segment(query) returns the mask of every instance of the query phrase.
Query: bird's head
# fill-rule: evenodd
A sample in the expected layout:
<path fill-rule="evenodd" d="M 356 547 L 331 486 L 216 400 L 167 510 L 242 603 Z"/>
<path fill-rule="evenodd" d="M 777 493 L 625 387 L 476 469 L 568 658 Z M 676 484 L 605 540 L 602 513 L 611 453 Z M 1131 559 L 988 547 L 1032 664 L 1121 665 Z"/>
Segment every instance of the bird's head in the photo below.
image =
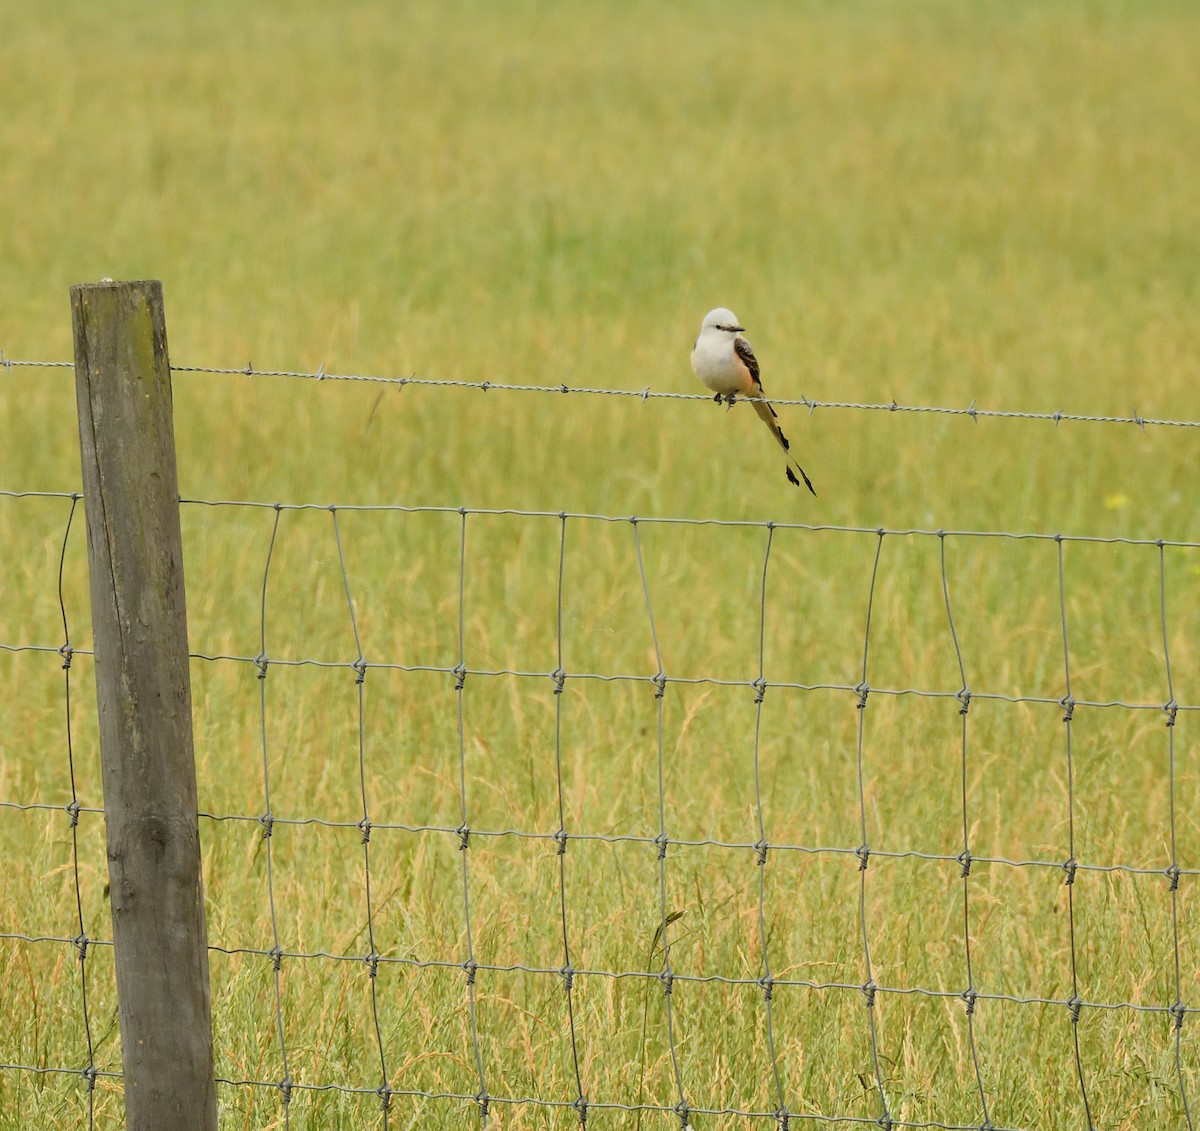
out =
<path fill-rule="evenodd" d="M 701 333 L 712 330 L 733 334 L 744 333 L 744 328 L 739 322 L 735 314 L 727 308 L 715 308 L 706 315 L 702 323 Z"/>

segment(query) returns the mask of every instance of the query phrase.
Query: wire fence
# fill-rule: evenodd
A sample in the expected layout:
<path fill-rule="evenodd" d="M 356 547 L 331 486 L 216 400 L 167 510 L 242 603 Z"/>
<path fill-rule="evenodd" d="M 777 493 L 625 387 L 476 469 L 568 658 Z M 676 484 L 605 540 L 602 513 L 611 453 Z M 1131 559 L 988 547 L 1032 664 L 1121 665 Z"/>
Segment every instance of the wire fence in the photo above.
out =
<path fill-rule="evenodd" d="M 999 1083 L 1008 1071 L 980 1024 L 990 1008 L 1015 1007 L 1040 1034 L 1042 1006 L 1069 1027 L 1073 1081 L 1065 1093 L 1074 1121 L 1096 1127 L 1097 1084 L 1107 1068 L 1080 1036 L 1098 1016 L 1124 1015 L 1158 1022 L 1157 1037 L 1131 1029 L 1120 1040 L 1170 1058 L 1171 1074 L 1145 1086 L 1169 1093 L 1176 1126 L 1194 1127 L 1196 1056 L 1184 1040 L 1192 975 L 1183 898 L 1198 869 L 1178 850 L 1181 793 L 1177 725 L 1200 705 L 1177 700 L 1169 624 L 1170 552 L 1194 566 L 1200 542 L 991 530 L 900 529 L 503 509 L 183 499 L 189 522 L 216 513 L 264 517 L 270 532 L 258 570 L 257 651 L 193 650 L 193 667 L 229 668 L 255 683 L 254 733 L 262 807 L 251 811 L 201 811 L 201 836 L 226 826 L 252 829 L 261 847 L 268 935 L 210 943 L 210 955 L 269 965 L 270 1035 L 257 1034 L 258 1059 L 218 1053 L 223 1111 L 235 1109 L 243 1092 L 272 1098 L 275 1125 L 291 1126 L 300 1096 L 325 1093 L 371 1103 L 383 1127 L 474 1113 L 481 1126 L 537 1125 L 701 1127 L 709 1120 L 784 1128 L 813 1125 L 1006 1129 L 1045 1126 L 1045 1121 L 1004 1122 L 1015 1105 Z M 68 829 L 64 868 L 73 894 L 73 914 L 58 933 L 36 931 L 8 916 L 0 938 L 13 970 L 31 949 L 46 948 L 76 970 L 68 1007 L 79 1035 L 68 1048 L 43 1039 L 8 1046 L 33 1055 L 0 1055 L 0 1094 L 20 1095 L 27 1078 L 68 1077 L 89 1129 L 98 1122 L 96 1092 L 120 1086 L 111 1022 L 98 1040 L 92 971 L 96 953 L 112 944 L 85 911 L 104 862 L 80 858 L 79 821 L 101 826 L 97 796 L 77 790 L 72 672 L 89 650 L 77 647 L 64 583 L 81 509 L 78 493 L 5 489 L 0 500 L 62 508 L 57 567 L 62 639 L 28 639 L 12 609 L 0 618 L 16 634 L 0 651 L 60 666 L 60 728 L 22 737 L 25 745 L 66 760 L 48 801 L 5 781 L 0 811 L 44 815 L 47 827 Z M 674 670 L 665 659 L 645 543 L 646 532 L 681 529 L 750 534 L 761 540 L 754 609 L 755 663 L 739 677 Z M 1060 653 L 1054 692 L 977 685 L 960 639 L 962 608 L 954 599 L 947 553 L 1004 543 L 1039 546 L 1053 557 L 1052 596 Z M 450 650 L 440 663 L 372 652 L 360 627 L 356 574 L 346 554 L 344 523 L 354 519 L 429 517 L 454 528 Z M 1162 696 L 1079 697 L 1078 662 L 1073 660 L 1068 548 L 1088 544 L 1117 547 L 1153 565 Z M 869 551 L 853 678 L 800 679 L 769 650 L 778 625 L 770 601 L 781 537 L 810 540 L 832 534 Z M 786 694 L 808 703 L 825 696 L 853 711 L 853 839 L 824 841 L 775 836 L 765 762 L 767 705 Z M 1054 760 L 1066 788 L 1064 851 L 1008 855 L 980 850 L 980 763 L 995 757 L 976 719 L 985 704 L 1008 712 L 1053 711 L 1062 728 Z M 541 667 L 480 665 L 469 646 L 468 579 L 475 553 L 472 534 L 482 521 L 552 530 L 556 553 L 541 584 L 553 594 L 553 649 Z M 1080 716 L 1084 715 L 1160 725 L 1156 771 L 1166 799 L 1158 862 L 1122 860 L 1116 833 L 1108 855 L 1078 855 Z M 688 835 L 673 822 L 669 701 L 687 689 L 712 689 L 750 704 L 748 837 Z M 880 834 L 874 791 L 897 772 L 874 762 L 868 719 L 879 702 L 925 702 L 955 717 L 956 842 L 945 852 Z M 648 706 L 652 806 L 629 831 L 615 831 L 571 802 L 570 750 L 580 741 L 564 708 L 565 692 L 600 684 L 626 687 Z M 377 788 L 380 735 L 372 733 L 366 689 L 380 677 L 436 677 L 452 688 L 450 784 L 457 820 L 437 820 L 383 801 Z M 277 795 L 288 752 L 279 749 L 275 688 L 280 674 L 303 668 L 343 679 L 354 722 L 355 770 L 335 787 L 356 797 L 354 816 L 280 809 Z M 470 714 L 474 690 L 505 685 L 516 696 L 551 696 L 548 761 L 555 819 L 503 827 L 481 819 Z M 566 646 L 572 537 L 597 527 L 626 540 L 652 662 L 643 668 L 576 668 Z M 918 687 L 876 682 L 883 547 L 900 541 L 932 548 L 956 680 Z M 290 882 L 280 883 L 279 832 L 313 828 L 350 833 L 358 838 L 364 925 L 354 949 L 289 945 Z M 1015 989 L 976 970 L 994 899 L 990 877 L 1037 872 L 1064 887 L 1066 977 L 1057 993 L 1032 985 Z M 350 650 L 298 655 L 276 644 L 269 629 L 281 525 L 286 516 L 326 517 Z M 458 850 L 452 910 L 458 942 L 442 953 L 409 953 L 384 939 L 376 855 L 381 837 L 436 838 Z M 622 846 L 645 854 L 655 877 L 643 910 L 653 927 L 649 964 L 600 967 L 583 959 L 590 908 L 579 906 L 569 861 L 590 846 Z M 854 871 L 853 977 L 801 977 L 784 931 L 788 858 L 844 863 Z M 480 898 L 476 846 L 501 842 L 524 843 L 554 859 L 552 903 L 521 910 L 562 959 L 497 961 L 479 943 L 491 903 Z M 935 984 L 910 982 L 894 961 L 880 969 L 877 946 L 903 908 L 879 904 L 894 888 L 874 879 L 887 860 L 929 864 L 958 888 L 956 925 Z M 1154 989 L 1121 997 L 1094 992 L 1086 974 L 1095 945 L 1081 934 L 1078 891 L 1094 877 L 1144 881 L 1139 913 L 1166 945 L 1151 948 L 1162 969 L 1134 972 L 1130 983 Z M 401 1040 L 381 975 L 425 970 L 459 978 L 465 1018 L 456 1057 L 470 1086 L 430 1088 Z M 286 979 L 295 968 L 365 972 L 366 1050 L 351 1074 L 321 1075 L 288 1022 L 299 994 Z M 969 1095 L 948 1118 L 910 1101 L 897 1025 L 884 1025 L 889 1004 L 911 1000 L 957 1008 L 964 1027 Z M 518 1092 L 497 1065 L 496 1033 L 481 1023 L 485 978 L 519 973 L 543 988 L 538 1019 L 563 1044 L 568 1087 Z M 709 854 L 749 898 L 753 952 L 716 969 L 680 952 L 679 852 L 690 848 Z M 595 988 L 629 983 L 654 994 L 666 1092 L 650 1097 L 639 1087 L 614 1095 L 595 1083 L 610 1034 L 595 1031 Z M 802 991 L 858 1003 L 866 1058 L 856 1096 L 838 1103 L 808 1101 L 795 1016 Z M 696 1030 L 679 998 L 702 989 L 755 997 L 758 1035 L 754 1093 L 767 1102 L 747 1106 L 705 1084 L 705 1064 L 725 1055 L 720 1031 Z M 815 408 L 944 413 L 1062 422 L 1197 427 L 1193 421 L 821 402 L 778 401 Z M 263 371 L 174 367 L 178 371 L 637 397 L 687 395 Z M 219 909 L 222 892 L 208 881 L 208 903 Z M 0 365 L 68 365 L 0 360 Z M 206 582 L 192 574 L 193 595 Z"/>

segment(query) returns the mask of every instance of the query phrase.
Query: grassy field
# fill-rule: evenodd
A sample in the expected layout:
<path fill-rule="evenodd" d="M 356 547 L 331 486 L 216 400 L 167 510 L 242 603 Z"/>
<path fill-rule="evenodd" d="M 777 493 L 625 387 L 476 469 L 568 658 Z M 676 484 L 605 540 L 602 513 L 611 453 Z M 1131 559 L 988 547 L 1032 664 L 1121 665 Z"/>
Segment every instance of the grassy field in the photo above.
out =
<path fill-rule="evenodd" d="M 261 825 L 268 771 L 275 924 L 285 954 L 280 974 L 292 1128 L 380 1127 L 380 1057 L 366 964 L 369 943 L 361 817 L 378 824 L 370 839 L 371 900 L 383 1062 L 392 1089 L 464 1097 L 488 1087 L 490 1128 L 578 1127 L 563 966 L 566 921 L 580 1080 L 592 1108 L 588 1128 L 679 1128 L 680 1084 L 695 1128 L 770 1127 L 782 1094 L 795 1128 L 877 1120 L 967 1126 L 992 1126 L 1049 1129 L 1086 1126 L 1076 1050 L 1096 1128 L 1190 1127 L 1200 1115 L 1200 1048 L 1189 1012 L 1178 1047 L 1167 1006 L 1200 1002 L 1200 770 L 1194 710 L 1164 727 L 1163 702 L 1200 706 L 1200 550 L 1189 546 L 873 533 L 876 526 L 1198 542 L 1196 429 L 800 408 L 780 410 L 819 497 L 798 493 L 753 413 L 700 402 L 176 374 L 180 490 L 185 498 L 321 504 L 280 512 L 262 601 L 273 508 L 183 506 L 191 644 L 197 655 L 251 657 L 273 658 L 265 684 L 247 660 L 196 658 L 192 670 L 218 1072 L 227 1081 L 283 1078 L 271 959 L 275 945 Z M 102 277 L 163 279 L 174 363 L 695 393 L 686 356 L 705 310 L 728 304 L 748 325 L 770 394 L 786 398 L 1200 420 L 1199 12 L 1190 3 L 867 3 L 435 4 L 85 5 L 66 0 L 51 11 L 19 2 L 1 10 L 0 350 L 7 359 L 70 360 L 69 285 Z M 91 657 L 70 667 L 73 795 L 60 656 L 63 628 L 56 588 L 70 499 L 0 497 L 0 969 L 0 1065 L 80 1069 L 120 1072 L 111 948 L 88 949 L 86 1032 L 76 948 L 79 925 L 68 803 L 78 798 L 79 890 L 87 935 L 110 938 Z M 73 383 L 68 369 L 0 368 L 0 490 L 70 492 L 80 488 Z M 0 1068 L 0 1128 L 88 1126 L 88 1091 L 81 1075 Z M 72 646 L 91 648 L 82 508 L 67 537 L 62 591 Z M 221 1084 L 222 1129 L 284 1126 L 277 1088 Z M 481 1126 L 469 1098 L 394 1097 L 389 1127 Z M 338 511 L 341 559 L 328 504 L 554 511 L 539 519 L 449 511 Z M 121 1126 L 120 1080 L 99 1077 L 94 1126 Z M 669 1006 L 655 978 L 608 976 L 663 970 L 663 916 L 676 981 Z M 670 517 L 843 528 L 767 528 L 651 522 Z M 1064 620 L 1076 712 L 1065 728 Z M 775 979 L 769 1036 L 762 988 L 764 947 Z M 878 995 L 865 1009 L 864 923 Z M 955 636 L 973 700 L 963 723 Z M 468 949 L 459 826 L 466 810 Z M 370 668 L 358 695 L 354 625 Z M 559 812 L 570 839 L 560 878 Z M 470 998 L 462 961 L 481 963 Z"/>

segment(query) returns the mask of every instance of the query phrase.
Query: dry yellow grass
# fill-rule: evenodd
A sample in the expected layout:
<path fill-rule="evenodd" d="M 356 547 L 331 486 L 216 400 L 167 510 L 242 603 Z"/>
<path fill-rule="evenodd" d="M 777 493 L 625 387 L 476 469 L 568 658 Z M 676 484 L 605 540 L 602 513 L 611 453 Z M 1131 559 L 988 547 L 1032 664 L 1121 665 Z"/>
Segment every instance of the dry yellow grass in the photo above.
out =
<path fill-rule="evenodd" d="M 1 134 L 0 347 L 8 358 L 69 358 L 68 285 L 104 276 L 163 278 L 174 362 L 692 393 L 686 351 L 706 309 L 730 304 L 747 324 L 774 396 L 1200 420 L 1197 13 L 1186 3 L 868 4 L 652 5 L 296 5 L 7 9 L 0 16 Z M 754 416 L 697 402 L 346 385 L 180 373 L 175 382 L 181 491 L 186 498 L 484 508 L 1196 540 L 1194 429 L 786 409 L 818 499 L 794 492 Z M 956 699 L 872 693 L 863 719 L 860 811 L 856 695 L 776 686 L 859 683 L 875 535 L 777 529 L 768 570 L 759 774 L 765 832 L 775 848 L 764 871 L 766 947 L 779 986 L 772 1000 L 775 1056 L 791 1112 L 872 1121 L 881 1112 L 864 1006 L 858 860 L 864 818 L 872 850 L 864 903 L 876 983 L 949 995 L 879 993 L 873 1016 L 891 1118 L 978 1127 L 983 1119 L 968 1039 L 961 875 L 951 858 L 962 850 L 962 728 Z M 555 969 L 564 962 L 554 841 L 488 833 L 555 832 L 560 802 L 573 835 L 652 838 L 659 832 L 657 667 L 631 523 L 568 519 L 562 612 L 557 601 L 560 520 L 469 515 L 461 645 L 468 669 L 552 672 L 561 625 L 566 679 L 469 675 L 463 693 L 473 951 L 480 964 Z M 1078 707 L 1070 804 L 1061 707 L 977 697 L 967 714 L 967 827 L 974 856 L 1060 862 L 1072 827 L 1080 870 L 1075 881 L 1075 967 L 1084 1001 L 1159 1008 L 1083 1009 L 1079 1048 L 1097 1127 L 1185 1126 L 1170 1017 L 1177 990 L 1167 866 L 1172 802 L 1178 864 L 1200 868 L 1194 714 L 1178 715 L 1174 791 L 1161 712 Z M 671 681 L 661 703 L 665 814 L 670 846 L 664 904 L 654 846 L 641 840 L 572 839 L 565 868 L 571 960 L 581 970 L 632 972 L 661 966 L 654 936 L 668 910 L 677 974 L 755 980 L 763 971 L 757 869 L 756 842 L 755 702 L 765 528 L 644 524 L 638 527 L 664 671 Z M 267 588 L 267 654 L 341 666 L 271 666 L 266 685 L 266 757 L 274 816 L 333 824 L 277 824 L 271 842 L 281 948 L 360 957 L 367 948 L 353 640 L 329 511 L 283 512 Z M 462 969 L 408 964 L 466 959 L 460 851 L 454 832 L 372 832 L 372 921 L 380 954 L 380 1022 L 392 1088 L 471 1095 L 479 1090 Z M 75 948 L 8 935 L 73 937 L 78 928 L 66 813 L 0 808 L 3 1064 L 85 1066 Z M 972 691 L 1053 700 L 1065 694 L 1057 543 L 947 537 L 944 573 Z M 363 650 L 369 662 L 448 669 L 458 663 L 460 514 L 338 513 Z M 1074 697 L 1148 705 L 1166 702 L 1158 546 L 1069 542 L 1062 549 Z M 365 787 L 372 822 L 453 830 L 461 821 L 456 691 L 447 673 L 371 668 L 364 685 Z M 379 1126 L 379 1061 L 365 963 L 313 957 L 282 962 L 290 1078 L 369 1091 L 296 1091 L 292 1127 Z M 561 979 L 518 969 L 485 969 L 476 976 L 476 1020 L 494 1127 L 573 1127 L 572 1110 L 500 1101 L 576 1099 Z M 1065 1001 L 1074 993 L 1063 872 L 976 861 L 968 884 L 974 985 L 980 993 Z M 1084 1122 L 1067 1006 L 981 998 L 972 1019 L 992 1123 L 1064 1129 Z M 778 1107 L 759 986 L 682 979 L 671 994 L 677 1057 L 690 1105 L 769 1112 Z M 959 690 L 937 537 L 885 537 L 874 595 L 868 679 L 874 689 Z M 590 1103 L 678 1102 L 659 983 L 581 974 L 572 989 L 581 1073 Z M 202 654 L 258 655 L 261 583 L 273 510 L 183 507 L 192 649 Z M 52 652 L 0 652 L 0 802 L 67 805 L 62 661 Z M 202 809 L 251 819 L 264 811 L 259 680 L 246 662 L 196 660 L 193 675 Z M 69 370 L 0 369 L 0 489 L 76 491 L 79 471 Z M 0 498 L 0 645 L 62 644 L 56 578 L 68 501 Z M 271 960 L 220 949 L 212 957 L 218 1069 L 226 1079 L 281 1078 Z M 270 950 L 264 843 L 257 822 L 202 819 L 211 944 Z M 0 1069 L 0 1127 L 80 1127 L 88 1110 L 81 1077 Z M 1166 548 L 1167 636 L 1178 703 L 1197 702 L 1199 550 Z M 101 805 L 89 658 L 71 667 L 77 797 Z M 111 955 L 99 945 L 86 959 L 96 1065 L 119 1067 Z M 88 934 L 106 939 L 102 818 L 85 810 L 79 819 L 80 885 Z M 90 647 L 82 515 L 76 514 L 63 583 L 73 646 Z M 223 1085 L 222 1128 L 282 1126 L 277 1090 Z M 390 1126 L 453 1127 L 479 1119 L 471 1101 L 395 1098 Z M 1187 872 L 1178 891 L 1182 1001 L 1196 999 L 1196 877 Z M 1183 1077 L 1194 1114 L 1200 1086 L 1191 1014 L 1182 1028 Z M 96 1126 L 119 1125 L 118 1086 L 101 1077 Z M 595 1108 L 588 1127 L 636 1126 L 637 1116 Z M 738 1116 L 697 1116 L 693 1127 L 740 1127 Z"/>

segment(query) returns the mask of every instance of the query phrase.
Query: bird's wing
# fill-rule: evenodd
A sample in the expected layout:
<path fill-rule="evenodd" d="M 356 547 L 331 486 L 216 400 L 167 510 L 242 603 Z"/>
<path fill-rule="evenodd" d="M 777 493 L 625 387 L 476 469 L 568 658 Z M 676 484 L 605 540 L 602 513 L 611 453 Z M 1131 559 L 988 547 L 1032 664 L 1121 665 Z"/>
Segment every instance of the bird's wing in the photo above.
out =
<path fill-rule="evenodd" d="M 751 347 L 746 339 L 740 336 L 735 337 L 733 345 L 736 356 L 744 363 L 750 374 L 752 381 L 761 393 L 761 386 L 759 365 Z"/>

